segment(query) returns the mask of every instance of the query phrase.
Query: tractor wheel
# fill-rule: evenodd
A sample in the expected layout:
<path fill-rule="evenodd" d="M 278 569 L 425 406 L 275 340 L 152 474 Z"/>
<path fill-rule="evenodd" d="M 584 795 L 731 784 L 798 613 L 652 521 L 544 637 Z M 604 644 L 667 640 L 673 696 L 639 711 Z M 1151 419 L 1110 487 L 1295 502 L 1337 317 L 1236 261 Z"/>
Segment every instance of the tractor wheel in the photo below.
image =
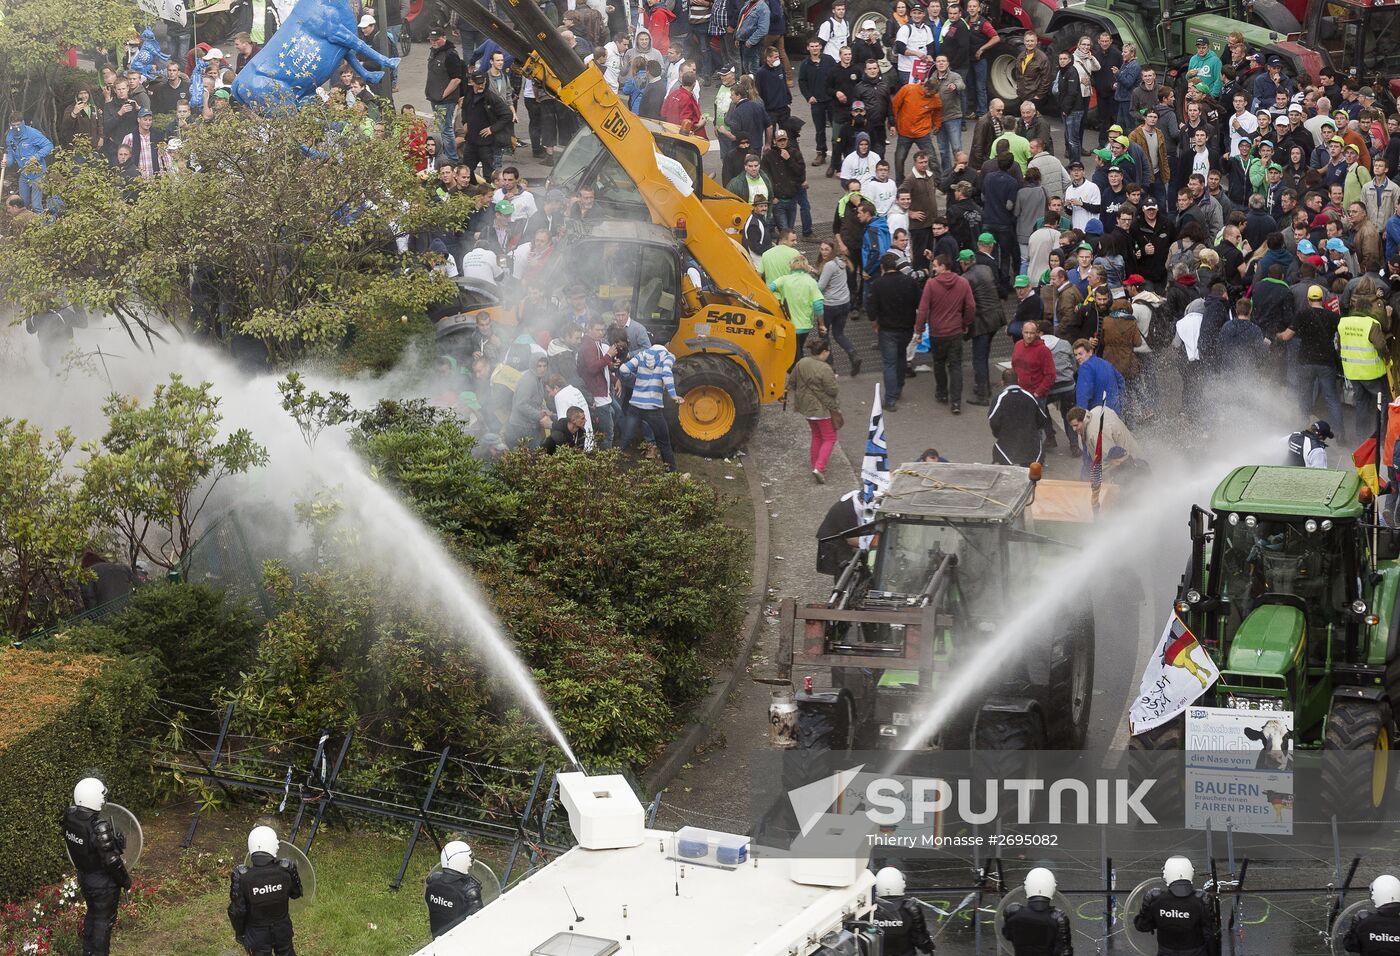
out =
<path fill-rule="evenodd" d="M 983 710 L 977 717 L 973 744 L 976 751 L 1031 751 L 1044 749 L 1046 745 L 1045 729 L 1040 714 L 1034 711 L 1005 711 Z"/>
<path fill-rule="evenodd" d="M 988 66 L 988 84 L 993 96 L 1009 102 L 1019 99 L 1015 80 L 1015 67 L 1018 58 L 1015 53 L 1003 51 L 1019 51 L 1023 49 L 1022 34 L 1007 35 L 997 47 L 998 52 L 994 54 Z"/>
<path fill-rule="evenodd" d="M 1060 749 L 1077 750 L 1083 748 L 1088 731 L 1094 681 L 1094 631 L 1092 615 L 1071 623 L 1071 632 L 1062 646 L 1056 649 L 1049 682 L 1050 697 L 1047 705 L 1049 745 Z"/>
<path fill-rule="evenodd" d="M 674 374 L 677 393 L 687 398 L 685 404 L 667 408 L 673 430 L 672 440 L 677 449 L 710 458 L 730 457 L 743 446 L 755 427 L 759 411 L 759 398 L 753 381 L 738 361 L 726 355 L 711 353 L 701 353 L 682 358 L 675 363 Z"/>
<path fill-rule="evenodd" d="M 1394 739 L 1393 716 L 1388 702 L 1360 699 L 1335 699 L 1329 711 L 1324 739 L 1322 792 L 1323 802 L 1339 819 L 1354 824 L 1379 824 L 1392 785 L 1390 752 Z M 1367 752 L 1370 756 L 1368 776 L 1357 754 Z"/>
<path fill-rule="evenodd" d="M 1184 748 L 1184 715 L 1180 715 L 1161 726 L 1129 738 L 1130 764 L 1130 783 L 1135 786 L 1141 780 L 1151 779 L 1155 782 L 1143 801 L 1146 807 L 1163 825 L 1172 826 L 1183 817 L 1185 812 L 1184 761 L 1180 755 Z"/>

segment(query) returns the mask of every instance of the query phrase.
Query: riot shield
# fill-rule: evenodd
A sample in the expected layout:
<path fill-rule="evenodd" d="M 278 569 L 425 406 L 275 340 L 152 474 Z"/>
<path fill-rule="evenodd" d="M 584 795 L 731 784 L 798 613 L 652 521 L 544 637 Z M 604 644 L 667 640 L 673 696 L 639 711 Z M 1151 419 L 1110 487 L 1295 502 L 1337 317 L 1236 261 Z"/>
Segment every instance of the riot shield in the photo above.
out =
<path fill-rule="evenodd" d="M 1330 935 L 1330 946 L 1328 952 L 1334 956 L 1347 956 L 1343 943 L 1347 931 L 1358 913 L 1364 909 L 1375 909 L 1374 905 L 1370 899 L 1363 899 L 1352 904 L 1343 910 L 1334 923 Z"/>
<path fill-rule="evenodd" d="M 279 840 L 278 857 L 289 860 L 296 866 L 303 890 L 302 898 L 290 901 L 290 907 L 295 913 L 315 902 L 317 888 L 317 880 L 315 870 L 308 858 L 296 845 L 284 840 Z M 245 865 L 251 866 L 251 854 L 247 854 L 244 861 Z"/>
<path fill-rule="evenodd" d="M 1140 932 L 1134 927 L 1134 919 L 1140 910 L 1146 895 L 1154 889 L 1167 889 L 1167 884 L 1162 877 L 1152 877 L 1137 885 L 1128 896 L 1121 915 L 1127 937 L 1134 950 L 1143 956 L 1156 956 L 1158 949 L 1155 934 Z"/>
<path fill-rule="evenodd" d="M 1027 898 L 1024 888 L 1019 886 L 1003 895 L 995 914 L 995 927 L 998 951 L 1009 956 L 1015 952 L 1011 942 L 1004 937 L 1003 930 L 1006 920 L 1006 910 L 1013 904 L 1026 904 Z M 1072 921 L 1074 914 L 1074 909 L 1067 899 L 1057 891 L 1051 898 L 1052 907 L 1059 909 Z"/>
<path fill-rule="evenodd" d="M 502 890 L 499 880 L 489 866 L 479 859 L 474 859 L 468 874 L 474 878 L 480 883 L 483 906 L 489 904 L 498 898 L 501 894 Z M 440 864 L 434 866 L 430 873 L 440 872 L 444 869 Z"/>
<path fill-rule="evenodd" d="M 142 827 L 133 813 L 122 805 L 111 802 L 107 802 L 99 813 L 99 817 L 109 822 L 123 847 L 122 854 L 123 861 L 128 871 L 136 866 L 142 854 L 144 843 L 144 837 Z M 71 853 L 68 853 L 70 864 L 73 863 Z M 64 848 L 67 852 L 67 840 Z"/>

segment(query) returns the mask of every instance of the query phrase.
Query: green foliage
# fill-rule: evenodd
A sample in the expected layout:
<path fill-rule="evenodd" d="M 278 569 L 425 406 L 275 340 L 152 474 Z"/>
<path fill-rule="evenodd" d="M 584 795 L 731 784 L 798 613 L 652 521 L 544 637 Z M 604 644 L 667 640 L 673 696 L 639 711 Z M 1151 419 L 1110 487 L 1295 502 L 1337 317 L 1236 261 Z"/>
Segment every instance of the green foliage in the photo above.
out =
<path fill-rule="evenodd" d="M 132 774 L 139 761 L 132 761 L 128 741 L 153 699 L 148 670 L 135 660 L 106 661 L 8 650 L 0 653 L 0 687 L 4 688 L 7 707 L 40 710 L 43 718 L 31 721 L 24 730 L 0 737 L 0 876 L 0 899 L 15 899 L 39 884 L 56 879 L 69 865 L 58 837 L 57 820 L 70 801 L 73 784 L 84 776 L 98 776 L 106 782 L 115 800 L 134 793 Z M 56 698 L 55 689 L 66 686 L 75 668 L 90 673 L 75 692 Z"/>
<path fill-rule="evenodd" d="M 201 585 L 163 584 L 138 589 L 124 610 L 97 623 L 79 626 L 53 639 L 44 647 L 76 652 L 142 658 L 149 668 L 160 698 L 207 708 L 219 689 L 234 684 L 253 658 L 259 626 L 246 612 L 226 601 L 222 591 Z"/>
<path fill-rule="evenodd" d="M 456 228 L 469 217 L 474 201 L 459 195 L 435 202 L 401 154 L 397 125 L 384 140 L 356 134 L 343 111 L 314 106 L 283 116 L 267 117 L 231 112 L 187 130 L 181 155 L 196 157 L 196 168 L 134 184 L 125 183 L 104 163 L 81 163 L 60 155 L 52 163 L 45 183 L 63 200 L 64 216 L 23 230 L 0 265 L 0 291 L 22 315 L 67 302 L 115 314 L 131 328 L 149 329 L 149 311 L 182 322 L 191 314 L 191 269 L 218 279 L 206 288 L 217 296 L 228 327 L 209 331 L 250 336 L 263 342 L 276 362 L 308 354 L 331 354 L 351 344 L 343 365 L 378 368 L 392 366 L 408 337 L 423 330 L 427 308 L 456 294 L 454 284 L 417 255 L 398 253 L 391 237 L 427 229 Z"/>
<path fill-rule="evenodd" d="M 169 382 L 156 386 L 151 404 L 143 407 L 135 397 L 113 395 L 103 407 L 110 425 L 100 445 L 85 445 L 91 456 L 85 464 L 85 489 L 99 519 L 119 533 L 132 564 L 140 553 L 167 570 L 176 567 L 192 543 L 195 524 L 215 487 L 224 478 L 267 462 L 266 448 L 256 443 L 246 429 L 236 430 L 221 442 L 217 441 L 222 417 L 211 384 L 187 385 L 178 374 L 171 374 Z M 159 529 L 155 545 L 148 540 L 147 531 Z"/>
<path fill-rule="evenodd" d="M 282 398 L 281 406 L 295 421 L 309 449 L 314 449 L 316 439 L 326 428 L 352 421 L 355 414 L 348 395 L 343 392 L 333 391 L 326 395 L 308 388 L 298 372 L 292 371 L 277 385 Z"/>
<path fill-rule="evenodd" d="M 0 623 L 7 632 L 20 638 L 33 628 L 51 622 L 73 606 L 73 592 L 81 576 L 80 559 L 89 542 L 89 511 L 76 478 L 64 469 L 64 459 L 75 443 L 72 434 L 65 429 L 47 441 L 39 430 L 22 420 L 0 419 Z"/>

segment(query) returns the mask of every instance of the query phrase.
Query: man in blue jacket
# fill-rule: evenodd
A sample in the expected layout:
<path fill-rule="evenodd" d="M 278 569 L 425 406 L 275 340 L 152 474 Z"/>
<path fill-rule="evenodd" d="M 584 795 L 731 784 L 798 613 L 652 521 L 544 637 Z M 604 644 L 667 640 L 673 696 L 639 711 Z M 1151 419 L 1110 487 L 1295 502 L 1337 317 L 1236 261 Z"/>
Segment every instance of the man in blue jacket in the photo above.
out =
<path fill-rule="evenodd" d="M 46 166 L 46 160 L 53 150 L 53 143 L 38 130 L 25 124 L 21 112 L 11 112 L 9 129 L 6 135 L 6 163 L 17 172 L 21 200 L 35 212 L 43 212 L 43 201 L 39 185 Z"/>
<path fill-rule="evenodd" d="M 1079 366 L 1076 383 L 1076 406 L 1091 410 L 1101 405 L 1107 406 L 1121 417 L 1123 409 L 1121 399 L 1125 384 L 1123 377 L 1111 363 L 1095 355 L 1093 341 L 1088 339 L 1080 339 L 1073 343 L 1074 356 Z"/>

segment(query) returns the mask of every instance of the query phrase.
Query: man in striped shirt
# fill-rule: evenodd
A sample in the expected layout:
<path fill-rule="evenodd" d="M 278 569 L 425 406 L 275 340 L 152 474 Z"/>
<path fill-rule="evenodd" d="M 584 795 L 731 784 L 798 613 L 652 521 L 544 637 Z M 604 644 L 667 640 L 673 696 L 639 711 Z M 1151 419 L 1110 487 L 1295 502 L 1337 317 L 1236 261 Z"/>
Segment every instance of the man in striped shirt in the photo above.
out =
<path fill-rule="evenodd" d="M 634 355 L 620 367 L 619 373 L 634 380 L 628 413 L 624 423 L 622 438 L 622 448 L 630 447 L 635 437 L 639 420 L 647 423 L 652 430 L 659 452 L 669 471 L 676 471 L 676 463 L 670 439 L 668 424 L 663 409 L 665 395 L 669 395 L 680 406 L 686 400 L 677 394 L 673 374 L 675 356 L 663 345 L 653 345 Z"/>

